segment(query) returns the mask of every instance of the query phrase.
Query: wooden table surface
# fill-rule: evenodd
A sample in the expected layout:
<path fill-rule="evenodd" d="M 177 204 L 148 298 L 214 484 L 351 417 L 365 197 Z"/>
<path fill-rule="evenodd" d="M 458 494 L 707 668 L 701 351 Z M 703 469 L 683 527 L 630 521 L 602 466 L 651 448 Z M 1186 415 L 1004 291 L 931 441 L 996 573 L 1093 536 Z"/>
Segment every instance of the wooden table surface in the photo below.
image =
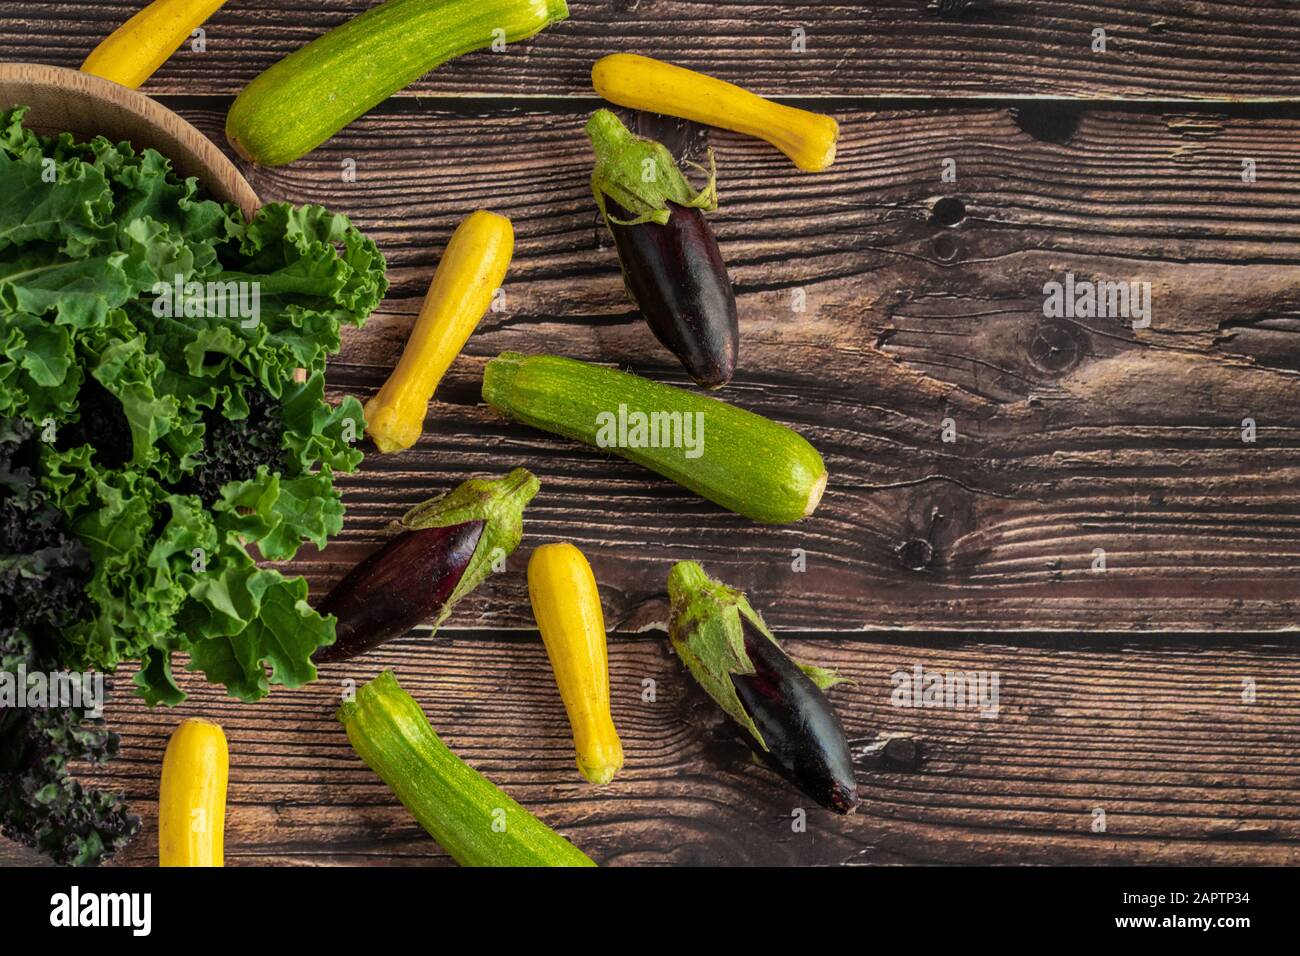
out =
<path fill-rule="evenodd" d="M 450 230 L 476 207 L 510 215 L 519 237 L 502 314 L 488 314 L 445 380 L 419 446 L 403 456 L 372 456 L 343 483 L 349 519 L 336 543 L 295 563 L 318 594 L 379 542 L 386 521 L 467 477 L 526 465 L 543 480 L 510 573 L 492 577 L 436 637 L 414 636 L 356 663 L 326 667 L 315 685 L 242 706 L 189 678 L 184 706 L 152 711 L 130 698 L 125 670 L 107 714 L 124 739 L 121 758 L 85 778 L 126 791 L 147 827 L 118 862 L 154 860 L 157 775 L 168 732 L 182 716 L 207 715 L 225 726 L 233 752 L 226 858 L 230 864 L 424 864 L 447 859 L 351 750 L 331 716 L 341 683 L 392 666 L 454 749 L 602 863 L 1300 863 L 1300 659 L 1291 629 L 1300 601 L 1300 9 L 1286 2 L 733 2 L 729 0 L 570 0 L 571 19 L 502 54 L 475 53 L 431 74 L 291 167 L 244 170 L 263 199 L 321 203 L 349 216 L 378 242 L 391 263 L 391 295 L 331 366 L 332 388 L 369 398 L 394 364 Z M 716 149 L 722 207 L 713 219 L 739 295 L 743 358 L 725 398 L 797 427 L 824 453 L 832 478 L 821 510 L 796 526 L 759 528 L 627 463 L 495 418 L 477 398 L 484 362 L 504 349 L 556 352 L 684 382 L 627 300 L 590 194 L 585 117 L 600 104 L 588 84 L 592 60 L 619 49 L 660 56 L 839 117 L 841 157 L 827 174 L 803 175 L 764 143 L 645 115 L 636 124 L 689 158 Z M 840 668 L 856 683 L 832 691 L 857 755 L 864 807 L 847 819 L 820 810 L 749 761 L 716 707 L 686 680 L 663 635 L 667 567 L 688 556 L 745 590 L 797 655 Z M 529 610 L 522 569 L 533 546 L 571 539 L 592 559 L 609 622 L 614 708 L 628 763 L 613 785 L 592 789 L 575 772 L 567 723 Z M 367 6 L 367 0 L 233 0 L 207 24 L 207 52 L 181 49 L 144 88 L 226 146 L 221 130 L 232 95 L 280 56 Z M 100 0 L 0 0 L 0 57 L 72 67 L 139 4 Z M 1151 283 L 1150 327 L 1110 318 L 1044 319 L 1044 282 L 1076 278 Z M 997 674 L 999 714 L 892 706 L 895 673 L 925 671 Z M 0 863 L 32 859 L 0 843 Z M 790 824 L 807 807 L 806 833 Z"/>

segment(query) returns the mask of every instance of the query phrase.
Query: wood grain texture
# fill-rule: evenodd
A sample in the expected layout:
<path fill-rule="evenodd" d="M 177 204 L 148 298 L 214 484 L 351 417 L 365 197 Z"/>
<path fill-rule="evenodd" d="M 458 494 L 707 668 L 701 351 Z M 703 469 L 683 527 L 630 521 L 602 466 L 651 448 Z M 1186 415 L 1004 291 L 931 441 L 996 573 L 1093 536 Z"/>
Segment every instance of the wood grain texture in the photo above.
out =
<path fill-rule="evenodd" d="M 508 105 L 441 102 L 381 110 L 297 165 L 247 172 L 263 198 L 329 202 L 376 238 L 389 258 L 394 286 L 380 313 L 348 342 L 331 372 L 333 387 L 367 397 L 381 384 L 406 338 L 440 251 L 461 215 L 483 206 L 512 217 L 519 237 L 501 314 L 488 314 L 443 383 L 420 444 L 401 456 L 370 455 L 360 475 L 343 479 L 350 514 L 338 543 L 297 565 L 324 588 L 379 541 L 385 525 L 420 500 L 467 477 L 523 464 L 539 473 L 545 490 L 529 511 L 527 544 L 571 538 L 592 557 L 613 626 L 632 629 L 664 617 L 661 594 L 669 561 L 690 555 L 752 592 L 778 627 L 1290 628 L 1300 591 L 1293 569 L 1300 552 L 1300 399 L 1295 318 L 1300 300 L 1300 221 L 1292 214 L 1300 181 L 1300 116 L 1287 109 L 1228 114 L 1084 110 L 1063 143 L 1034 137 L 1055 134 L 1030 107 L 840 112 L 844 139 L 839 163 L 823 176 L 796 176 L 775 150 L 734 135 L 642 122 L 691 156 L 717 147 L 723 204 L 713 220 L 738 290 L 742 330 L 740 373 L 720 396 L 796 427 L 824 453 L 832 479 L 814 517 L 787 528 L 759 528 L 623 461 L 498 419 L 478 400 L 483 362 L 503 350 L 552 351 L 687 383 L 623 296 L 615 255 L 594 220 L 583 107 L 560 101 Z M 1119 319 L 1044 320 L 1044 282 L 1075 276 L 1151 283 L 1152 325 L 1135 330 Z M 459 626 L 529 626 L 522 577 L 509 574 L 483 588 L 457 615 Z M 219 129 L 221 109 L 179 102 L 201 128 Z M 965 211 L 950 227 L 935 219 L 955 199 Z M 805 550 L 811 574 L 792 571 L 792 550 Z M 1255 160 L 1256 182 L 1242 182 L 1242 158 Z M 1242 442 L 1245 418 L 1257 421 L 1256 442 Z M 957 183 L 941 182 L 945 159 L 956 163 Z M 943 420 L 953 421 L 957 441 L 943 442 Z M 342 181 L 345 161 L 355 162 L 356 182 Z"/>
<path fill-rule="evenodd" d="M 438 638 L 413 637 L 255 706 L 236 704 L 187 675 L 190 702 L 152 711 L 122 695 L 107 711 L 125 741 L 121 760 L 84 778 L 127 791 L 147 830 L 119 863 L 152 863 L 158 774 L 167 736 L 184 715 L 223 723 L 233 748 L 228 864 L 428 864 L 447 860 L 352 752 L 332 717 L 340 681 L 393 667 L 456 751 L 604 864 L 1300 863 L 1300 650 L 1290 636 L 1243 633 L 1291 626 L 1300 603 L 1299 273 L 1300 110 L 1290 106 L 1042 104 L 1025 97 L 1270 99 L 1299 93 L 1300 12 L 1281 2 L 945 3 L 899 0 L 878 4 L 572 0 L 573 19 L 501 56 L 475 54 L 434 73 L 303 161 L 281 170 L 245 170 L 263 198 L 321 202 L 354 218 L 390 256 L 394 292 L 366 329 L 348 337 L 330 386 L 365 398 L 378 387 L 405 339 L 441 249 L 461 216 L 479 206 L 511 215 L 520 240 L 503 313 L 488 315 L 442 386 L 421 444 L 401 458 L 371 457 L 346 479 L 347 529 L 327 551 L 295 562 L 318 594 L 380 541 L 385 524 L 411 505 L 466 478 L 525 463 L 544 480 L 520 552 L 469 600 Z M 661 56 L 778 95 L 813 99 L 843 120 L 844 142 L 832 173 L 804 177 L 762 143 L 644 118 L 641 127 L 690 157 L 718 149 L 723 207 L 713 218 L 741 298 L 742 370 L 724 397 L 797 427 L 825 453 L 833 482 L 815 518 L 788 528 L 757 528 L 619 460 L 497 420 L 477 400 L 483 362 L 503 349 L 559 352 L 686 383 L 627 302 L 586 186 L 590 62 L 619 48 Z M 688 556 L 745 589 L 774 626 L 837 630 L 793 638 L 789 649 L 857 681 L 831 692 L 855 746 L 865 808 L 847 819 L 809 807 L 807 833 L 791 832 L 791 811 L 808 803 L 750 761 L 714 705 L 687 681 L 659 631 L 667 566 Z M 533 545 L 562 538 L 579 544 L 595 566 L 610 627 L 614 709 L 628 766 L 612 786 L 593 790 L 578 778 L 562 707 L 537 636 L 530 623 L 522 568 Z M 231 3 L 208 24 L 208 53 L 181 50 L 147 86 L 219 142 L 229 95 L 280 56 L 366 6 L 369 0 Z M 73 66 L 138 4 L 0 0 L 1 58 Z M 1149 329 L 1095 319 L 1044 322 L 1042 285 L 1071 271 L 1081 278 L 1150 281 L 1155 309 Z M 946 672 L 993 671 L 1000 676 L 1000 714 L 890 706 L 891 674 L 918 666 Z M 1218 628 L 1214 638 L 1073 633 L 1101 629 Z M 987 628 L 1061 628 L 1054 637 L 986 633 Z M 34 860 L 0 840 L 0 865 Z M 807 53 L 788 53 L 793 27 L 807 29 Z M 1089 50 L 1095 26 L 1111 37 L 1104 57 Z M 1258 422 L 1257 442 L 1240 441 L 1244 417 Z M 794 548 L 807 551 L 808 573 L 792 571 Z M 941 441 L 942 419 L 953 418 L 959 440 Z M 933 637 L 936 627 L 979 632 Z"/>
<path fill-rule="evenodd" d="M 743 83 L 766 95 L 827 96 L 1010 96 L 1271 99 L 1299 96 L 1300 10 L 1280 0 L 1153 0 L 1031 3 L 1026 0 L 858 0 L 854 2 L 713 0 L 570 0 L 571 19 L 502 54 L 478 53 L 446 65 L 413 86 L 406 95 L 570 95 L 590 92 L 590 64 L 605 53 L 642 52 Z M 233 93 L 278 59 L 371 5 L 370 0 L 247 0 L 221 9 L 206 25 L 207 52 L 181 49 L 145 87 L 155 93 Z M 104 35 L 140 7 L 134 0 L 3 0 L 0 4 L 0 33 L 6 40 L 4 57 L 76 68 Z M 1095 29 L 1106 31 L 1106 52 L 1093 52 Z M 801 30 L 805 51 L 793 50 Z"/>
<path fill-rule="evenodd" d="M 823 811 L 752 762 L 717 707 L 693 686 L 660 633 L 616 637 L 610 649 L 613 714 L 628 756 L 625 768 L 609 787 L 591 788 L 576 771 L 567 723 L 539 637 L 533 632 L 445 634 L 437 639 L 413 638 L 387 647 L 361 663 L 330 666 L 316 685 L 297 691 L 278 691 L 257 706 L 232 703 L 190 676 L 191 700 L 172 711 L 112 697 L 106 715 L 123 733 L 122 754 L 112 765 L 86 777 L 127 793 L 146 826 L 118 863 L 149 864 L 156 858 L 156 785 L 166 738 L 184 716 L 205 716 L 222 724 L 230 740 L 231 762 L 226 865 L 427 864 L 448 860 L 354 753 L 333 717 L 343 679 L 362 681 L 391 666 L 453 750 L 604 865 L 659 864 L 1132 863 L 1300 864 L 1300 673 L 1294 645 L 1134 644 L 1115 637 L 1084 646 L 1063 640 L 1009 644 L 992 635 L 980 643 L 915 638 L 891 645 L 861 640 L 793 640 L 787 646 L 797 656 L 838 667 L 857 684 L 833 690 L 856 758 L 864 806 L 849 818 Z M 986 719 L 973 710 L 895 707 L 892 675 L 918 666 L 947 674 L 984 671 L 999 675 L 998 716 Z M 793 832 L 793 812 L 807 810 L 807 832 Z M 21 858 L 17 850 L 0 843 L 0 863 Z M 654 682 L 654 701 L 642 700 L 646 680 Z"/>

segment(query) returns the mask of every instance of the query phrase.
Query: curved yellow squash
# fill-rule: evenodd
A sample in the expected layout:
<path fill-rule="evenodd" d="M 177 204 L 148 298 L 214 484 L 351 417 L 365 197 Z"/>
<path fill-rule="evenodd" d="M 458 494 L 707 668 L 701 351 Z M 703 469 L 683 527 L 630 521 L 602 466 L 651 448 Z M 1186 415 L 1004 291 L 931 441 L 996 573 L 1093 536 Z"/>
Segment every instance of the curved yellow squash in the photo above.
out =
<path fill-rule="evenodd" d="M 585 779 L 596 784 L 607 784 L 623 765 L 623 750 L 611 717 L 606 637 L 600 600 L 592 569 L 580 550 L 568 542 L 544 545 L 535 550 L 528 565 L 528 588 L 534 615 L 542 635 L 573 732 L 578 766 Z"/>
<path fill-rule="evenodd" d="M 484 210 L 469 215 L 454 231 L 436 271 L 417 320 L 397 366 L 379 392 L 365 406 L 366 429 L 381 452 L 396 452 L 413 446 L 420 437 L 429 404 L 440 381 L 491 304 L 503 282 L 513 255 L 514 235 L 510 219 Z"/>
<path fill-rule="evenodd" d="M 164 755 L 159 803 L 159 866 L 218 867 L 224 866 L 224 825 L 229 763 L 227 742 L 221 727 L 207 720 L 192 718 L 183 721 L 173 733 Z"/>
<path fill-rule="evenodd" d="M 802 170 L 816 172 L 830 167 L 835 160 L 839 129 L 835 118 L 772 102 L 731 83 L 647 57 L 631 54 L 611 54 L 596 62 L 591 72 L 594 89 L 606 99 L 621 106 L 674 116 L 760 138 L 782 151 Z"/>
<path fill-rule="evenodd" d="M 168 59 L 193 32 L 222 6 L 227 0 L 153 0 L 97 46 L 84 61 L 81 70 L 116 82 L 131 88 L 138 88 Z"/>

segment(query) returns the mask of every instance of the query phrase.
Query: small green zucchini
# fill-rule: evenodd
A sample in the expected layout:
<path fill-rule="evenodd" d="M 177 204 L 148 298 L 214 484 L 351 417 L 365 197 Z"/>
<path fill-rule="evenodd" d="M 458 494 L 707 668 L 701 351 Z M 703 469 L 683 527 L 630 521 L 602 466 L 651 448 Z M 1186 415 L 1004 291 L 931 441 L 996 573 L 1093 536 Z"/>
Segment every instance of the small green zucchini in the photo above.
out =
<path fill-rule="evenodd" d="M 761 523 L 780 524 L 793 522 L 814 513 L 828 481 L 822 456 L 797 432 L 761 416 L 713 398 L 623 372 L 557 356 L 505 353 L 487 363 L 482 390 L 484 401 L 506 418 L 613 452 L 673 480 L 725 508 Z"/>
<path fill-rule="evenodd" d="M 387 670 L 357 690 L 355 700 L 343 703 L 337 714 L 355 751 L 385 782 L 428 833 L 462 866 L 596 866 L 589 858 L 450 751 L 433 730 L 418 703 L 398 683 L 393 673 Z"/>
<path fill-rule="evenodd" d="M 521 41 L 568 17 L 566 0 L 386 0 L 293 52 L 252 80 L 236 99 L 227 117 L 226 136 L 239 155 L 259 164 L 274 166 L 289 163 L 303 156 L 388 97 L 449 60 L 496 43 Z"/>

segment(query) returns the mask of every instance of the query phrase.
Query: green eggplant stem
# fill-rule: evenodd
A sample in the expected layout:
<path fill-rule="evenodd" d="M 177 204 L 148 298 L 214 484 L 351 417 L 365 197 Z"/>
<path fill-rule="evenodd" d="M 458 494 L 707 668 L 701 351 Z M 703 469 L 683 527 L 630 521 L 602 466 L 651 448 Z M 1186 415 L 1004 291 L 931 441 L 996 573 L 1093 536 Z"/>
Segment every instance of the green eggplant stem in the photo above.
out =
<path fill-rule="evenodd" d="M 707 184 L 699 191 L 691 187 L 665 146 L 653 140 L 637 137 L 611 111 L 603 109 L 593 114 L 585 127 L 597 156 L 591 183 L 595 200 L 605 220 L 623 225 L 634 225 L 649 222 L 665 225 L 670 217 L 669 202 L 685 207 L 709 211 L 717 208 L 716 171 L 712 150 L 708 151 L 709 163 Z M 633 218 L 625 221 L 612 217 L 605 207 L 607 197 L 632 214 Z"/>
<path fill-rule="evenodd" d="M 445 622 L 458 602 L 481 584 L 492 571 L 496 561 L 513 553 L 522 538 L 524 509 L 539 491 L 540 481 L 526 469 L 516 468 L 500 480 L 469 479 L 450 492 L 411 508 L 396 524 L 395 531 L 418 530 L 456 525 L 472 521 L 484 521 L 484 529 L 473 555 L 460 581 L 432 623 L 434 630 Z"/>

